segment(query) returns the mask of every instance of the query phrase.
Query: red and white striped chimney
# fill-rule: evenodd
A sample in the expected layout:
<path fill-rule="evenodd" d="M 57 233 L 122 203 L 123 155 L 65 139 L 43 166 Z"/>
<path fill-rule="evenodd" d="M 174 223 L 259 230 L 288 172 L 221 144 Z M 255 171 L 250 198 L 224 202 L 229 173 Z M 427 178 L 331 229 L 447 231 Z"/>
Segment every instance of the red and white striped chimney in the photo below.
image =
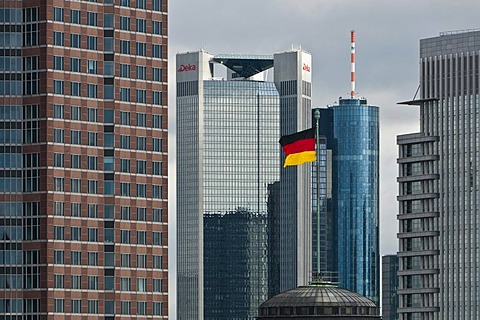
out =
<path fill-rule="evenodd" d="M 351 98 L 353 99 L 356 93 L 355 90 L 355 32 L 353 29 L 351 32 Z"/>

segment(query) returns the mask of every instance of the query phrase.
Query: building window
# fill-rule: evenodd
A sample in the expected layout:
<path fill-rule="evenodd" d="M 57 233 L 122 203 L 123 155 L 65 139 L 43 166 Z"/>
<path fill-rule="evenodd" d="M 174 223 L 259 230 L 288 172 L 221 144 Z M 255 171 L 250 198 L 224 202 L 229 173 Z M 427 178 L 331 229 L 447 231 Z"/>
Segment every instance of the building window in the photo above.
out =
<path fill-rule="evenodd" d="M 153 315 L 155 315 L 159 316 L 163 315 L 162 311 L 163 305 L 162 307 L 162 302 L 153 302 Z"/>
<path fill-rule="evenodd" d="M 160 35 L 162 35 L 162 22 L 158 21 L 153 21 L 153 27 L 152 25 L 153 33 L 153 34 Z"/>
<path fill-rule="evenodd" d="M 153 150 L 153 151 L 158 152 L 162 152 L 163 150 L 163 146 L 162 139 L 158 138 L 152 138 Z"/>
<path fill-rule="evenodd" d="M 137 137 L 136 140 L 136 149 L 139 150 L 146 150 L 146 137 Z"/>
<path fill-rule="evenodd" d="M 162 292 L 162 279 L 154 279 L 156 278 L 152 279 L 152 288 L 153 292 Z"/>
<path fill-rule="evenodd" d="M 129 159 L 120 159 L 120 170 L 121 172 L 130 173 L 130 169 L 131 165 L 130 166 L 131 160 Z"/>
<path fill-rule="evenodd" d="M 120 28 L 121 30 L 130 31 L 130 17 L 122 16 L 120 16 Z"/>
<path fill-rule="evenodd" d="M 162 80 L 162 69 L 158 68 L 152 68 L 152 80 L 156 82 L 161 82 Z"/>
<path fill-rule="evenodd" d="M 99 63 L 95 60 L 87 60 L 87 73 L 92 74 L 97 74 L 98 64 Z"/>
<path fill-rule="evenodd" d="M 71 278 L 71 289 L 81 289 L 81 276 L 79 275 L 72 275 Z"/>
<path fill-rule="evenodd" d="M 154 175 L 158 175 L 158 176 L 162 175 L 162 162 L 157 161 L 153 161 L 152 164 L 152 174 Z"/>
<path fill-rule="evenodd" d="M 131 254 L 121 254 L 121 258 L 120 265 L 121 267 L 130 268 L 131 266 Z"/>
<path fill-rule="evenodd" d="M 62 177 L 54 177 L 54 191 L 64 192 L 64 178 Z"/>
<path fill-rule="evenodd" d="M 54 202 L 54 215 L 60 216 L 64 216 L 65 214 L 65 209 L 64 211 L 65 203 L 63 202 Z"/>
<path fill-rule="evenodd" d="M 130 315 L 131 313 L 131 302 L 129 301 L 121 301 L 121 314 L 124 315 Z M 123 1 L 128 1 L 126 0 L 120 0 Z"/>
<path fill-rule="evenodd" d="M 153 44 L 152 47 L 152 57 L 155 58 L 162 58 L 162 46 L 160 45 Z"/>
<path fill-rule="evenodd" d="M 71 251 L 70 257 L 71 261 L 71 265 L 81 265 L 81 251 Z"/>
<path fill-rule="evenodd" d="M 70 10 L 70 20 L 72 24 L 81 24 L 81 11 L 79 10 Z"/>
<path fill-rule="evenodd" d="M 96 132 L 88 132 L 87 135 L 87 144 L 90 146 L 97 146 L 98 144 L 98 133 Z"/>
<path fill-rule="evenodd" d="M 146 196 L 146 184 L 136 184 L 136 196 L 139 197 L 145 198 Z"/>
<path fill-rule="evenodd" d="M 90 194 L 98 194 L 98 181 L 96 180 L 88 180 L 87 188 L 87 192 Z"/>
<path fill-rule="evenodd" d="M 55 104 L 53 110 L 54 108 L 54 118 L 60 119 L 64 119 L 65 117 L 64 105 Z"/>
<path fill-rule="evenodd" d="M 87 12 L 87 25 L 92 26 L 97 26 L 98 16 L 99 15 L 95 12 Z"/>
<path fill-rule="evenodd" d="M 54 65 L 54 69 L 57 70 L 64 70 L 64 57 L 60 56 L 54 56 L 54 61 L 53 59 Z"/>
<path fill-rule="evenodd" d="M 136 160 L 136 173 L 141 174 L 146 174 L 146 161 L 144 160 Z"/>
<path fill-rule="evenodd" d="M 155 11 L 162 11 L 162 0 L 152 0 L 152 10 Z"/>
<path fill-rule="evenodd" d="M 141 56 L 146 56 L 146 43 L 140 42 L 136 42 L 136 55 Z"/>
<path fill-rule="evenodd" d="M 88 289 L 91 290 L 98 290 L 98 276 L 88 276 L 87 281 L 88 285 Z"/>
<path fill-rule="evenodd" d="M 162 233 L 160 232 L 152 232 L 153 244 L 153 245 L 157 245 L 161 246 L 162 244 Z"/>
<path fill-rule="evenodd" d="M 123 54 L 130 54 L 130 41 L 122 40 L 120 40 L 120 53 Z"/>
<path fill-rule="evenodd" d="M 71 192 L 74 193 L 81 193 L 81 179 L 71 179 Z"/>
<path fill-rule="evenodd" d="M 64 46 L 64 33 L 62 32 L 58 32 L 54 31 L 53 34 L 53 44 L 59 46 Z"/>
<path fill-rule="evenodd" d="M 144 301 L 138 301 L 137 304 L 137 315 L 146 315 L 146 311 L 147 307 L 146 308 L 147 303 Z M 146 291 L 140 291 L 137 286 L 137 291 L 144 292 Z M 142 287 L 139 288 L 142 289 Z M 137 284 L 138 286 L 138 283 Z"/>
<path fill-rule="evenodd" d="M 81 36 L 80 34 L 76 34 L 72 33 L 71 35 L 70 33 L 70 47 L 75 48 L 81 48 Z"/>
<path fill-rule="evenodd" d="M 153 128 L 161 129 L 162 128 L 163 116 L 161 115 L 154 115 L 156 114 L 152 115 L 152 124 Z"/>
<path fill-rule="evenodd" d="M 56 80 L 54 80 L 54 94 L 59 94 L 64 95 L 64 81 Z"/>
<path fill-rule="evenodd" d="M 129 7 L 130 7 L 130 0 L 120 0 L 120 6 Z"/>
<path fill-rule="evenodd" d="M 70 133 L 70 142 L 71 144 L 75 144 L 80 145 L 81 143 L 81 131 L 79 130 L 71 130 Z"/>
<path fill-rule="evenodd" d="M 136 66 L 136 79 L 142 80 L 146 80 L 146 67 L 144 66 Z"/>
<path fill-rule="evenodd" d="M 81 72 L 81 59 L 77 58 L 70 58 L 70 70 L 73 72 Z"/>
<path fill-rule="evenodd" d="M 136 8 L 139 9 L 146 9 L 146 0 L 137 0 L 136 3 Z"/>
<path fill-rule="evenodd" d="M 99 312 L 98 304 L 98 300 L 88 300 L 88 313 L 91 314 L 98 314 Z"/>
<path fill-rule="evenodd" d="M 120 111 L 120 124 L 123 125 L 130 125 L 130 121 L 131 115 L 130 117 L 130 112 Z"/>
<path fill-rule="evenodd" d="M 162 256 L 157 255 L 153 255 L 153 268 L 156 269 L 162 269 L 163 265 L 163 261 Z"/>
<path fill-rule="evenodd" d="M 74 217 L 81 217 L 81 203 L 72 202 L 71 205 L 71 216 Z"/>
<path fill-rule="evenodd" d="M 153 91 L 152 93 L 153 99 L 152 103 L 155 105 L 161 105 L 162 103 L 162 92 L 158 91 Z"/>
<path fill-rule="evenodd" d="M 64 240 L 64 227 L 62 226 L 54 226 L 54 239 L 57 240 Z"/>
<path fill-rule="evenodd" d="M 139 103 L 146 103 L 146 90 L 142 89 L 136 89 L 136 102 Z"/>
<path fill-rule="evenodd" d="M 71 312 L 74 313 L 81 313 L 81 300 L 77 299 L 73 299 L 75 300 L 71 300 Z"/>
<path fill-rule="evenodd" d="M 93 266 L 98 266 L 98 252 L 88 252 L 88 257 L 87 255 L 88 261 L 88 265 Z"/>
<path fill-rule="evenodd" d="M 71 168 L 74 169 L 81 169 L 81 155 L 72 154 L 71 157 Z"/>
<path fill-rule="evenodd" d="M 87 111 L 87 120 L 91 122 L 97 122 L 98 120 L 98 109 L 94 108 L 88 108 Z"/>
<path fill-rule="evenodd" d="M 89 228 L 87 229 L 88 233 L 88 241 L 91 242 L 98 242 L 98 229 L 96 228 Z"/>
<path fill-rule="evenodd" d="M 146 243 L 146 231 L 138 231 L 136 232 L 137 240 L 137 244 L 145 245 Z"/>
<path fill-rule="evenodd" d="M 123 196 L 130 196 L 130 183 L 120 183 L 120 195 Z"/>
<path fill-rule="evenodd" d="M 136 212 L 137 221 L 146 221 L 146 208 L 144 207 L 137 207 Z"/>
<path fill-rule="evenodd" d="M 137 255 L 137 266 L 135 267 L 140 268 L 146 268 L 147 266 L 147 262 L 146 255 Z"/>
<path fill-rule="evenodd" d="M 160 208 L 153 208 L 152 210 L 152 214 L 153 222 L 162 222 L 162 209 Z"/>
<path fill-rule="evenodd" d="M 98 204 L 88 204 L 88 217 L 91 218 L 98 218 Z"/>
<path fill-rule="evenodd" d="M 136 113 L 136 126 L 141 127 L 146 127 L 146 113 Z"/>
<path fill-rule="evenodd" d="M 145 19 L 141 19 L 137 18 L 136 21 L 136 32 L 145 33 L 146 33 L 146 21 Z"/>
<path fill-rule="evenodd" d="M 130 136 L 122 135 L 120 137 L 120 148 L 125 149 L 130 149 Z"/>
<path fill-rule="evenodd" d="M 95 36 L 87 36 L 87 49 L 92 50 L 97 50 L 98 48 L 98 38 Z"/>
<path fill-rule="evenodd" d="M 121 209 L 121 220 L 131 220 L 131 208 L 127 206 L 122 206 Z"/>
<path fill-rule="evenodd" d="M 64 288 L 65 286 L 65 275 L 54 274 L 54 288 Z"/>
<path fill-rule="evenodd" d="M 59 7 L 54 7 L 54 21 L 63 22 L 64 22 L 64 9 Z"/>
<path fill-rule="evenodd" d="M 120 77 L 129 78 L 130 78 L 130 65 L 128 64 L 120 64 Z"/>
<path fill-rule="evenodd" d="M 124 244 L 129 244 L 131 243 L 130 236 L 131 232 L 128 230 L 121 230 L 121 243 Z"/>
<path fill-rule="evenodd" d="M 71 106 L 70 109 L 70 119 L 73 120 L 81 121 L 81 108 L 78 106 Z"/>
<path fill-rule="evenodd" d="M 114 14 L 112 13 L 104 13 L 104 28 L 114 28 Z"/>
<path fill-rule="evenodd" d="M 81 241 L 81 228 L 79 227 L 71 227 L 71 240 L 74 241 Z"/>
<path fill-rule="evenodd" d="M 130 100 L 130 88 L 120 88 L 120 101 L 129 102 Z"/>
<path fill-rule="evenodd" d="M 65 254 L 63 250 L 54 250 L 54 264 L 62 264 L 62 266 L 65 262 L 64 254 L 65 256 Z"/>
<path fill-rule="evenodd" d="M 54 312 L 59 313 L 64 313 L 65 311 L 65 300 L 63 299 L 59 299 L 55 298 L 54 301 Z"/>
<path fill-rule="evenodd" d="M 71 82 L 71 95 L 74 96 L 81 96 L 81 83 L 79 82 Z"/>
<path fill-rule="evenodd" d="M 54 153 L 54 166 L 57 167 L 64 167 L 64 154 L 62 153 Z"/>

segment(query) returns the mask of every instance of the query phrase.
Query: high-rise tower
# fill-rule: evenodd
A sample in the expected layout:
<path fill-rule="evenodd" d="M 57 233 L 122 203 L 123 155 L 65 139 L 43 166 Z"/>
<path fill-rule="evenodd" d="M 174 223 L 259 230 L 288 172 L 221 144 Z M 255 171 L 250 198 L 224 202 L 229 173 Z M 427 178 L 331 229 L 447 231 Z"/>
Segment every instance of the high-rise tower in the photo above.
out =
<path fill-rule="evenodd" d="M 267 294 L 276 294 L 282 283 L 292 288 L 298 283 L 306 283 L 309 274 L 304 270 L 310 243 L 305 242 L 309 235 L 306 216 L 310 216 L 308 202 L 310 185 L 301 183 L 310 176 L 303 173 L 304 169 L 290 169 L 288 179 L 280 175 L 281 164 L 279 140 L 282 133 L 282 123 L 294 132 L 310 123 L 310 116 L 305 114 L 311 90 L 310 79 L 306 77 L 310 71 L 310 55 L 300 50 L 271 55 L 238 55 L 234 54 L 212 55 L 203 51 L 177 54 L 177 165 L 178 277 L 178 319 L 223 319 L 256 317 L 259 304 L 267 299 Z M 214 235 L 215 229 L 234 233 L 229 238 L 238 240 L 215 245 L 214 241 L 223 241 L 220 234 Z M 288 208 L 282 212 L 280 198 L 282 182 L 284 193 L 290 190 Z M 236 274 L 225 272 L 222 265 L 237 265 Z M 274 68 L 274 82 L 268 81 L 267 70 Z M 276 261 L 276 265 L 269 269 L 268 256 Z M 276 227 L 267 231 L 266 222 Z M 273 244 L 267 254 L 267 242 Z M 273 285 L 269 280 L 269 275 L 277 282 Z M 236 229 L 231 223 L 239 223 Z M 220 281 L 220 273 L 225 279 Z"/>
<path fill-rule="evenodd" d="M 366 98 L 357 98 L 355 88 L 355 32 L 351 32 L 351 90 L 349 99 L 340 98 L 337 104 L 325 108 L 315 109 L 320 111 L 319 131 L 321 136 L 319 150 L 320 169 L 318 179 L 314 173 L 314 180 L 319 180 L 318 196 L 312 185 L 313 202 L 319 201 L 319 206 L 313 206 L 314 219 L 315 233 L 313 237 L 314 256 L 319 260 L 314 264 L 323 279 L 338 281 L 340 287 L 345 288 L 365 296 L 379 304 L 379 275 L 380 267 L 379 244 L 379 108 L 368 104 Z"/>
<path fill-rule="evenodd" d="M 144 1 L 53 1 L 2 1 L 0 12 L 1 81 L 0 79 L 0 223 L 1 246 L 0 265 L 0 313 L 8 318 L 49 319 L 77 318 L 91 316 L 112 319 L 117 315 L 142 319 L 154 316 L 164 317 L 168 316 L 167 269 L 167 63 L 167 2 L 162 0 Z"/>
<path fill-rule="evenodd" d="M 480 182 L 478 172 L 480 165 L 478 144 L 480 140 L 479 110 L 480 30 L 442 32 L 439 36 L 420 40 L 420 98 L 406 103 L 420 105 L 420 132 L 396 137 L 399 148 L 399 253 L 399 307 L 400 319 L 479 319 L 480 313 L 478 258 L 480 254 L 479 213 Z"/>

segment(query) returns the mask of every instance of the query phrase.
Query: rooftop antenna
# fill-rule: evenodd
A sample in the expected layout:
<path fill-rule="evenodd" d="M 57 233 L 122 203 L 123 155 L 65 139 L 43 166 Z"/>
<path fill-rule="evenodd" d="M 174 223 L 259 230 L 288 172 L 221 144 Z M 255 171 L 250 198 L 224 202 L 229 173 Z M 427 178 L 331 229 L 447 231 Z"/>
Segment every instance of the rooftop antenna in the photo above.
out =
<path fill-rule="evenodd" d="M 356 95 L 355 88 L 355 30 L 351 30 L 351 91 L 350 96 L 351 94 L 351 99 L 354 99 L 355 93 Z"/>

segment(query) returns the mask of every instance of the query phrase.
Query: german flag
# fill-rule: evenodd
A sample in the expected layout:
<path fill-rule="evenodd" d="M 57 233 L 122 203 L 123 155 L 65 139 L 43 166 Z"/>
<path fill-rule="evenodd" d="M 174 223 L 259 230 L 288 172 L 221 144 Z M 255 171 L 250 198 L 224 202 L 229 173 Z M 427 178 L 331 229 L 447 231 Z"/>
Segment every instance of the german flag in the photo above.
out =
<path fill-rule="evenodd" d="M 286 156 L 284 167 L 291 166 L 299 165 L 308 162 L 312 162 L 316 161 L 315 146 L 315 128 L 305 130 L 289 135 L 283 136 L 279 141 Z"/>

